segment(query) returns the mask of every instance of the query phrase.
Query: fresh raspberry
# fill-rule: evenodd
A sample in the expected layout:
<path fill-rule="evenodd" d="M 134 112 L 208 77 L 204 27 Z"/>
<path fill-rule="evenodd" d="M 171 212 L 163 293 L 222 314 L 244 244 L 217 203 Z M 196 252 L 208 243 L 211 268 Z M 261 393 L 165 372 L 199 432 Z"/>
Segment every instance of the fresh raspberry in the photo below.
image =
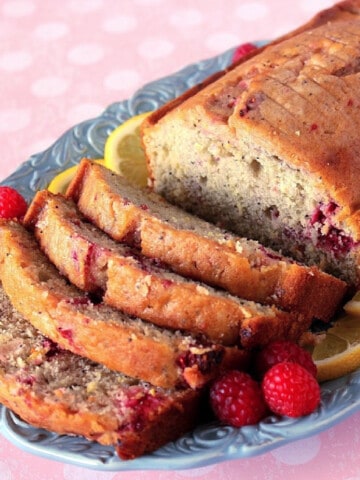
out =
<path fill-rule="evenodd" d="M 268 411 L 264 400 L 260 385 L 247 373 L 233 370 L 227 372 L 213 383 L 210 390 L 210 403 L 215 414 L 222 422 L 235 427 L 239 427 L 258 423 L 264 417 Z"/>
<path fill-rule="evenodd" d="M 25 200 L 14 188 L 7 186 L 0 186 L 0 218 L 21 218 L 25 213 L 27 209 L 27 204 Z"/>
<path fill-rule="evenodd" d="M 235 51 L 232 58 L 232 63 L 234 63 L 238 61 L 243 57 L 252 51 L 257 49 L 257 46 L 251 43 L 245 43 L 238 46 Z"/>
<path fill-rule="evenodd" d="M 298 363 L 311 373 L 315 378 L 317 375 L 317 368 L 310 353 L 294 342 L 283 340 L 285 341 L 275 341 L 269 344 L 258 353 L 255 360 L 255 366 L 256 372 L 259 378 L 262 378 L 266 372 L 268 370 L 274 365 L 284 361 Z"/>
<path fill-rule="evenodd" d="M 310 414 L 317 408 L 320 402 L 320 386 L 312 374 L 299 364 L 291 362 L 281 362 L 270 368 L 265 375 L 262 384 L 262 388 L 265 400 L 271 411 L 276 414 L 292 417 L 298 417 Z"/>

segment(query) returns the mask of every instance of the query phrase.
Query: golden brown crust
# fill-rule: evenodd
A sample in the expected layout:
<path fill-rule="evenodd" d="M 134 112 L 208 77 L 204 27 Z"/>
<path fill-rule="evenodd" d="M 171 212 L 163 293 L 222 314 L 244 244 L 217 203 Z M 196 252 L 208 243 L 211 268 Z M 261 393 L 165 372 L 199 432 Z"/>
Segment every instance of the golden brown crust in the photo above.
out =
<path fill-rule="evenodd" d="M 122 430 L 114 415 L 99 415 L 93 412 L 86 412 L 69 410 L 68 406 L 60 401 L 52 403 L 41 397 L 36 396 L 31 389 L 14 394 L 16 387 L 16 379 L 10 379 L 0 375 L 0 402 L 20 416 L 25 421 L 35 427 L 42 428 L 63 435 L 80 435 L 91 441 L 95 441 L 104 445 L 112 445 L 121 459 L 129 460 L 154 451 L 169 442 L 175 440 L 195 427 L 198 423 L 199 400 L 200 394 L 194 391 L 178 395 L 178 400 L 167 409 L 159 412 L 153 419 L 146 423 L 139 432 Z"/>
<path fill-rule="evenodd" d="M 31 388 L 18 390 L 16 378 L 11 378 L 0 373 L 0 402 L 6 407 L 12 410 L 25 421 L 35 427 L 42 428 L 63 435 L 80 435 L 91 441 L 95 441 L 104 445 L 112 445 L 121 459 L 129 460 L 154 451 L 170 441 L 174 441 L 195 427 L 199 423 L 200 400 L 201 396 L 198 391 L 188 390 L 178 394 L 178 398 L 166 409 L 160 411 L 138 431 L 122 429 L 113 414 L 103 415 L 88 411 L 74 410 L 60 400 L 56 402 L 51 402 L 47 399 L 37 395 Z"/>
<path fill-rule="evenodd" d="M 359 0 L 344 0 L 327 9 L 321 11 L 303 25 L 286 34 L 279 37 L 268 44 L 255 50 L 244 56 L 236 62 L 231 64 L 228 68 L 211 75 L 203 81 L 189 89 L 181 95 L 168 102 L 144 119 L 142 126 L 143 129 L 150 127 L 158 122 L 162 117 L 175 108 L 180 105 L 186 100 L 199 92 L 209 85 L 215 82 L 229 72 L 245 62 L 261 53 L 270 46 L 275 45 L 306 31 L 325 25 L 330 22 L 335 22 L 352 19 L 360 14 L 360 4 Z"/>
<path fill-rule="evenodd" d="M 258 144 L 271 154 L 284 159 L 292 166 L 308 170 L 309 174 L 318 179 L 319 184 L 342 209 L 337 218 L 353 229 L 355 242 L 360 239 L 359 217 L 360 197 L 357 178 L 360 174 L 360 143 L 358 134 L 359 128 L 356 91 L 358 84 L 356 49 L 345 49 L 343 42 L 351 44 L 360 30 L 360 17 L 350 22 L 328 24 L 300 35 L 268 50 L 265 57 L 258 56 L 259 62 L 267 62 L 271 69 L 265 68 L 249 80 L 247 90 L 242 96 L 228 121 L 233 128 L 254 136 Z M 298 72 L 294 71 L 290 87 L 283 84 L 281 76 L 296 63 L 292 60 L 287 66 L 285 52 L 290 52 L 291 57 L 297 59 Z M 261 98 L 258 107 L 242 117 L 240 112 L 251 98 Z M 315 92 L 314 101 L 307 97 L 309 91 Z M 239 68 L 235 73 L 240 76 L 248 74 Z M 286 108 L 279 103 L 281 97 L 286 99 Z M 247 65 L 247 71 L 255 66 L 251 61 Z M 342 69 L 349 69 L 348 73 L 342 73 Z M 333 52 L 330 64 L 330 48 Z M 274 63 L 278 68 L 272 71 Z"/>
<path fill-rule="evenodd" d="M 305 168 L 342 208 L 337 215 L 337 220 L 351 229 L 355 243 L 360 240 L 360 196 L 357 180 L 360 174 L 360 152 L 358 102 L 359 79 L 358 48 L 360 25 L 359 0 L 349 0 L 338 4 L 320 13 L 304 26 L 277 40 L 217 78 L 215 82 L 205 82 L 207 87 L 199 89 L 195 96 L 185 93 L 183 100 L 178 99 L 175 110 L 172 104 L 166 105 L 145 120 L 142 129 L 144 133 L 155 126 L 166 115 L 177 115 L 179 119 L 190 109 L 196 108 L 199 114 L 213 122 L 227 123 L 230 128 L 244 136 L 251 136 L 258 146 L 270 154 L 284 159 L 294 167 Z M 241 82 L 245 85 L 240 92 L 231 113 L 224 118 L 218 115 L 211 104 L 211 99 Z M 310 98 L 311 91 L 317 94 Z"/>
<path fill-rule="evenodd" d="M 206 236 L 208 224 L 197 221 L 204 231 L 204 235 L 179 227 L 152 211 L 150 198 L 154 201 L 158 198 L 158 205 L 164 204 L 164 216 L 172 217 L 177 214 L 175 210 L 169 214 L 165 209 L 166 204 L 163 199 L 154 194 L 150 197 L 147 190 L 139 191 L 138 205 L 131 199 L 131 188 L 123 183 L 118 176 L 99 165 L 87 159 L 83 159 L 66 196 L 75 200 L 83 214 L 114 239 L 137 244 L 145 256 L 160 260 L 185 277 L 193 278 L 224 289 L 242 298 L 262 303 L 274 304 L 283 309 L 299 311 L 306 316 L 317 318 L 326 321 L 332 317 L 346 290 L 345 283 L 314 268 L 291 264 L 280 257 L 278 261 L 272 261 L 264 252 L 261 267 L 252 265 L 251 260 L 236 250 L 236 237 L 228 235 L 228 240 L 221 242 Z"/>

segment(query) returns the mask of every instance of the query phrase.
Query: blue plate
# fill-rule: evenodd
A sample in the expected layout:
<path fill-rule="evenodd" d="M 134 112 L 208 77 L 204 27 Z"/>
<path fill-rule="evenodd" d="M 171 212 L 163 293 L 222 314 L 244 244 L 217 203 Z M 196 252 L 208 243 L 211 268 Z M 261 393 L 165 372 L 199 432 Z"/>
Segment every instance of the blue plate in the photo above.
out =
<path fill-rule="evenodd" d="M 360 409 L 360 370 L 352 374 L 322 385 L 322 400 L 320 408 L 314 414 L 298 419 L 269 417 L 257 425 L 239 429 L 223 426 L 216 422 L 199 426 L 196 430 L 151 454 L 131 461 L 122 461 L 116 455 L 113 448 L 102 446 L 79 437 L 62 436 L 40 429 L 34 428 L 23 422 L 9 410 L 0 406 L 0 433 L 22 449 L 34 454 L 70 464 L 107 471 L 146 470 L 172 470 L 201 467 L 229 460 L 255 456 L 287 443 L 315 434 L 330 427 Z M 43 152 L 33 155 L 2 183 L 17 188 L 29 201 L 37 190 L 45 188 L 54 176 L 65 169 L 78 163 L 82 157 L 102 158 L 106 139 L 112 130 L 131 116 L 147 111 L 153 110 L 201 81 L 211 74 L 226 67 L 231 61 L 233 50 L 229 50 L 222 55 L 190 65 L 177 73 L 146 85 L 126 101 L 111 104 L 99 117 L 78 124 L 64 134 L 49 148 Z"/>

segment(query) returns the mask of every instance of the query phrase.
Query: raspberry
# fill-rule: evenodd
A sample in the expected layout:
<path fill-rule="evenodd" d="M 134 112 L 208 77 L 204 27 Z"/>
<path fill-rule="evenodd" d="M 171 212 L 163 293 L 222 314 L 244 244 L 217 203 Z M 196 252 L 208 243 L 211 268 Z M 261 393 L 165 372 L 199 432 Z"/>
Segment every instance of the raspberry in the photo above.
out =
<path fill-rule="evenodd" d="M 320 402 L 320 386 L 312 374 L 299 364 L 291 362 L 281 362 L 270 368 L 265 375 L 262 384 L 262 388 L 265 400 L 272 412 L 276 414 L 292 417 L 298 417 L 312 413 L 318 406 Z"/>
<path fill-rule="evenodd" d="M 257 49 L 256 45 L 255 45 L 251 43 L 245 43 L 238 46 L 235 51 L 232 58 L 232 63 L 234 63 L 238 61 L 243 57 L 252 51 Z"/>
<path fill-rule="evenodd" d="M 21 218 L 25 213 L 27 209 L 27 204 L 25 200 L 14 188 L 7 186 L 0 186 L 0 218 Z"/>
<path fill-rule="evenodd" d="M 235 427 L 239 427 L 258 423 L 267 413 L 267 409 L 260 386 L 248 373 L 233 370 L 227 372 L 221 377 L 214 382 L 210 390 L 210 401 L 213 411 L 220 420 L 225 423 Z"/>
<path fill-rule="evenodd" d="M 315 378 L 317 375 L 317 368 L 310 353 L 295 343 L 290 341 L 279 341 L 281 340 L 270 343 L 258 353 L 255 362 L 255 367 L 257 375 L 262 378 L 266 372 L 268 370 L 274 365 L 284 361 L 298 363 L 311 373 Z"/>

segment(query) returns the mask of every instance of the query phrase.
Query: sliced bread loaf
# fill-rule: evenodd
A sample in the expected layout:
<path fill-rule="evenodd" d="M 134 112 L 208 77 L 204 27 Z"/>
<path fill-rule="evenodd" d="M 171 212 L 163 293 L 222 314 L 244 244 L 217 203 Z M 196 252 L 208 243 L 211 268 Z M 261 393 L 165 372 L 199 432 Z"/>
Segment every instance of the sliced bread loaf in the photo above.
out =
<path fill-rule="evenodd" d="M 346 290 L 345 283 L 321 271 L 315 267 L 310 268 L 298 264 L 274 251 L 267 249 L 257 242 L 236 236 L 196 217 L 169 203 L 153 192 L 133 186 L 124 178 L 88 159 L 83 159 L 67 192 L 67 197 L 73 199 L 86 217 L 114 239 L 138 247 L 145 256 L 160 260 L 181 274 L 227 290 L 234 295 L 260 303 L 274 304 L 286 310 L 300 311 L 306 315 L 326 321 L 334 314 Z"/>
<path fill-rule="evenodd" d="M 112 369 L 166 388 L 171 387 L 189 385 L 193 388 L 199 388 L 225 368 L 239 368 L 245 365 L 248 353 L 234 347 L 224 347 L 199 338 L 159 328 L 151 324 L 129 316 L 102 303 L 93 303 L 86 294 L 67 282 L 40 250 L 33 236 L 17 223 L 1 221 L 0 226 L 0 277 L 5 291 L 18 311 L 45 335 L 64 348 L 101 363 Z"/>
<path fill-rule="evenodd" d="M 265 306 L 249 301 L 244 301 L 227 293 L 210 287 L 205 284 L 186 279 L 160 266 L 158 262 L 142 256 L 139 252 L 113 240 L 93 225 L 84 220 L 74 203 L 59 195 L 55 196 L 46 191 L 37 193 L 25 219 L 25 223 L 33 228 L 40 244 L 53 263 L 79 288 L 104 291 L 104 301 L 110 305 L 164 327 L 179 329 L 197 334 L 204 334 L 213 341 L 228 345 L 240 345 L 246 348 L 263 345 L 276 338 L 288 337 L 296 340 L 309 327 L 310 319 L 300 314 L 284 312 L 272 306 Z"/>
<path fill-rule="evenodd" d="M 147 157 L 152 188 L 171 202 L 241 235 L 256 239 L 301 261 L 317 265 L 356 286 L 360 286 L 360 191 L 358 187 L 360 172 L 359 108 L 360 0 L 347 0 L 320 14 L 306 26 L 306 30 L 268 47 L 231 70 L 192 95 L 186 95 L 174 104 L 166 105 L 145 120 L 143 127 L 143 141 Z"/>
<path fill-rule="evenodd" d="M 15 310 L 0 286 L 0 402 L 33 426 L 47 429 L 60 434 L 80 435 L 104 445 L 113 445 L 121 459 L 130 459 L 152 451 L 167 443 L 176 439 L 197 425 L 203 409 L 202 392 L 189 389 L 177 390 L 165 390 L 112 371 L 103 366 L 64 350 L 47 338 L 42 335 Z"/>

